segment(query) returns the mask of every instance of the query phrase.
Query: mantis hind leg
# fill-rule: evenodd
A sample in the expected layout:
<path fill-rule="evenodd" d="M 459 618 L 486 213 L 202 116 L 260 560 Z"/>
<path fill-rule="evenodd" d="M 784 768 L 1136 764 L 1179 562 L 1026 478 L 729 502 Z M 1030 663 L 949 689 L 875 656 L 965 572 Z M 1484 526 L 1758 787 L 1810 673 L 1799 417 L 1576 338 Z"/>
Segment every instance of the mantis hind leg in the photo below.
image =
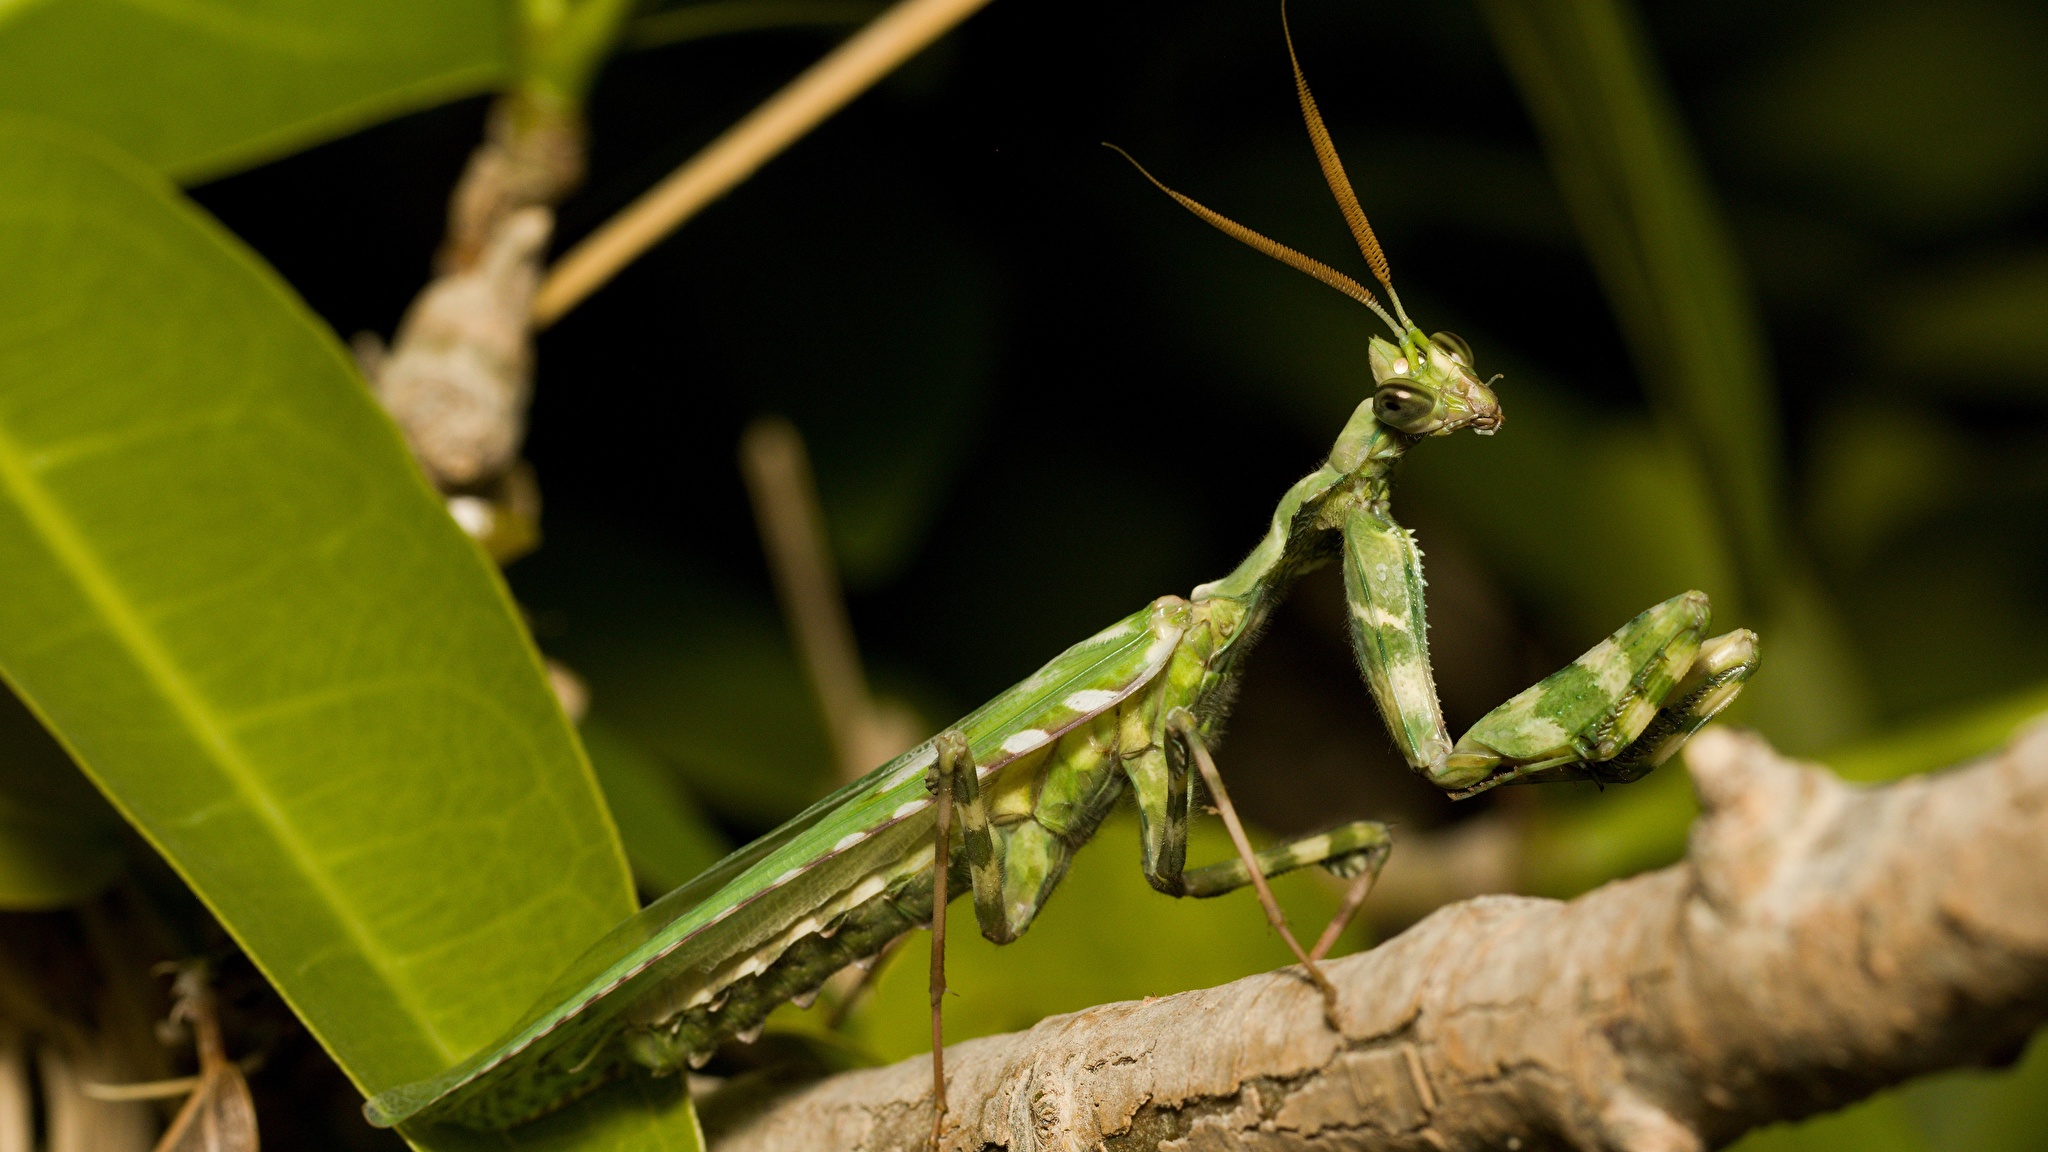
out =
<path fill-rule="evenodd" d="M 1320 865 L 1333 874 L 1352 881 L 1338 909 L 1306 955 L 1313 961 L 1320 961 L 1328 954 L 1371 890 L 1392 848 L 1389 827 L 1377 821 L 1353 821 L 1319 834 L 1303 837 L 1233 860 L 1186 871 L 1183 875 L 1184 894 L 1194 898 L 1218 896 L 1253 883 L 1253 871 L 1268 878 L 1310 865 Z"/>
<path fill-rule="evenodd" d="M 934 1108 L 933 1148 L 943 1135 L 946 1113 L 943 1038 L 947 912 L 953 875 L 952 826 L 957 815 L 965 867 L 981 933 L 997 945 L 1011 942 L 1024 932 L 1071 861 L 1075 839 L 1085 839 L 1115 792 L 1101 787 L 1110 763 L 1104 739 L 1114 739 L 1114 715 L 1104 723 L 1068 735 L 1049 756 L 1032 817 L 1005 829 L 999 838 L 992 829 L 978 774 L 966 736 L 955 728 L 935 738 L 937 755 L 926 781 L 935 798 L 932 930 L 930 989 Z"/>
<path fill-rule="evenodd" d="M 935 738 L 937 755 L 926 781 L 935 798 L 932 927 L 930 966 L 930 995 L 933 1083 L 932 1148 L 939 1149 L 947 1114 L 943 1049 L 943 1000 L 946 988 L 945 961 L 946 921 L 951 873 L 951 836 L 956 804 L 961 810 L 962 839 L 969 877 L 976 898 L 977 916 L 985 928 L 989 922 L 989 892 L 1000 894 L 1000 873 L 968 738 L 953 728 Z"/>
<path fill-rule="evenodd" d="M 1269 878 L 1313 864 L 1344 878 L 1364 877 L 1365 888 L 1376 878 L 1392 845 L 1388 826 L 1374 821 L 1353 821 L 1326 832 L 1300 838 L 1237 859 L 1191 869 L 1185 868 L 1185 848 L 1193 796 L 1185 764 L 1170 763 L 1161 743 L 1153 741 L 1125 761 L 1123 768 L 1135 794 L 1141 821 L 1142 864 L 1145 877 L 1155 889 L 1169 896 L 1203 898 L 1218 896 L 1253 884 L 1252 873 Z M 1349 899 L 1335 926 L 1339 932 L 1357 906 Z M 1329 949 L 1321 943 L 1310 954 L 1318 958 Z M 1220 777 L 1212 790 L 1221 791 Z M 1364 893 L 1360 888 L 1355 899 L 1362 900 Z M 1332 942 L 1336 933 L 1325 932 Z"/>

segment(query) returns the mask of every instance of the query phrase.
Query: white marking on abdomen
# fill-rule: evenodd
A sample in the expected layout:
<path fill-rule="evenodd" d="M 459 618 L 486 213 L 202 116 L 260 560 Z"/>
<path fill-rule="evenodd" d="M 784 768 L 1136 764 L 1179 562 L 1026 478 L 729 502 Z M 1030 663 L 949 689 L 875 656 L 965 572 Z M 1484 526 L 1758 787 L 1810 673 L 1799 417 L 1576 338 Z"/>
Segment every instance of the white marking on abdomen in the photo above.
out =
<path fill-rule="evenodd" d="M 1026 729 L 1012 734 L 1002 742 L 1001 748 L 1004 752 L 1020 755 L 1044 744 L 1050 738 L 1045 731 L 1038 729 Z"/>
<path fill-rule="evenodd" d="M 928 745 L 886 778 L 874 789 L 875 793 L 886 792 L 920 774 L 937 761 L 937 747 Z"/>
<path fill-rule="evenodd" d="M 1173 632 L 1159 637 L 1148 647 L 1144 662 L 1149 665 L 1162 663 L 1172 652 L 1180 639 L 1179 633 Z"/>

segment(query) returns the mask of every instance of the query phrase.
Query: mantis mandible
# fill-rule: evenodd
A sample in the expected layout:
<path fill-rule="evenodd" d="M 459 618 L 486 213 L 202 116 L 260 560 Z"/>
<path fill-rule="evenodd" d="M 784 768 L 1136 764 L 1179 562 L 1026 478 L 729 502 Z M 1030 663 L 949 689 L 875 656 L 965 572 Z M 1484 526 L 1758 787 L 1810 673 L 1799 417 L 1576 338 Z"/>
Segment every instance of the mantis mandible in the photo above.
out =
<path fill-rule="evenodd" d="M 1418 442 L 1468 429 L 1489 436 L 1502 426 L 1501 406 L 1464 341 L 1449 333 L 1426 335 L 1410 321 L 1293 53 L 1297 97 L 1322 172 L 1388 304 L 1350 276 L 1250 230 L 1144 175 L 1208 224 L 1354 298 L 1386 322 L 1393 338 L 1372 337 L 1366 353 L 1374 390 L 1347 421 L 1322 466 L 1284 493 L 1263 538 L 1236 570 L 1181 597 L 1166 596 L 1074 647 L 918 748 L 872 770 L 620 925 L 571 968 L 507 1036 L 436 1078 L 383 1091 L 364 1106 L 372 1123 L 445 1122 L 496 1130 L 539 1117 L 635 1067 L 662 1074 L 700 1065 L 726 1038 L 751 1039 L 780 1002 L 806 1002 L 835 971 L 873 957 L 904 932 L 929 922 L 942 935 L 948 898 L 969 891 L 980 932 L 1000 945 L 1021 935 L 1121 794 L 1130 790 L 1139 810 L 1142 872 L 1163 894 L 1206 898 L 1250 885 L 1336 1016 L 1336 1001 L 1317 964 L 1384 861 L 1390 842 L 1384 825 L 1361 821 L 1252 853 L 1207 748 L 1228 709 L 1246 652 L 1292 582 L 1329 561 L 1341 562 L 1355 648 L 1368 688 L 1404 759 L 1425 778 L 1459 798 L 1507 783 L 1578 779 L 1625 783 L 1652 771 L 1734 698 L 1758 664 L 1757 637 L 1743 629 L 1709 639 L 1707 596 L 1689 591 L 1649 608 L 1567 666 L 1496 708 L 1453 743 L 1441 715 L 1428 655 L 1421 557 L 1412 535 L 1389 515 L 1390 470 Z M 1355 881 L 1342 911 L 1312 951 L 1295 942 L 1265 886 L 1265 878 L 1313 863 Z M 1197 772 L 1231 832 L 1237 859 L 1190 869 L 1185 858 L 1188 822 L 1197 813 Z M 937 1025 L 943 938 L 934 941 L 934 1142 L 944 1129 L 945 1092 Z"/>

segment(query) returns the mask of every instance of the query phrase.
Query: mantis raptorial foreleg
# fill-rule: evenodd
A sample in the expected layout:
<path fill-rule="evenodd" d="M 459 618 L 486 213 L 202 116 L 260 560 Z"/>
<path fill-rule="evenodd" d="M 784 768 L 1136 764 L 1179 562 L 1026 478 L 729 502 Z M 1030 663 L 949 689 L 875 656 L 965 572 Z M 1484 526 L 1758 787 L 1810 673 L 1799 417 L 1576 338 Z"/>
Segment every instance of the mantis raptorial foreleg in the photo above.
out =
<path fill-rule="evenodd" d="M 1741 630 L 1703 641 L 1711 616 L 1703 593 L 1685 592 L 1645 611 L 1564 668 L 1496 708 L 1452 745 L 1436 698 L 1427 652 L 1421 558 L 1410 534 L 1375 508 L 1353 510 L 1343 522 L 1344 565 L 1355 647 L 1370 688 L 1410 766 L 1460 797 L 1510 782 L 1580 776 L 1616 783 L 1636 779 L 1659 763 L 1732 699 L 1757 664 L 1755 637 Z"/>
<path fill-rule="evenodd" d="M 1194 795 L 1185 759 L 1167 756 L 1160 693 L 1147 693 L 1135 706 L 1126 708 L 1120 720 L 1119 745 L 1120 767 L 1138 802 L 1142 873 L 1154 890 L 1176 898 L 1186 894 L 1183 880 L 1189 822 L 1193 814 Z"/>

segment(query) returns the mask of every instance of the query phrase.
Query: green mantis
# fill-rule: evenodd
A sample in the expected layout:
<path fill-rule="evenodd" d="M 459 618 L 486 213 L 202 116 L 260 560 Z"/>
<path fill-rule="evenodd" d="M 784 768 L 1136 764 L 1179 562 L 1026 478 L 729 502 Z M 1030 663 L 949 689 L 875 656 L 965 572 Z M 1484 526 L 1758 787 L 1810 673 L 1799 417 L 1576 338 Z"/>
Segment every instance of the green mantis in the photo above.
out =
<path fill-rule="evenodd" d="M 1409 320 L 1297 63 L 1293 69 L 1301 108 L 1323 173 L 1388 303 L 1348 276 L 1164 189 L 1205 221 L 1360 301 L 1392 330 L 1367 347 L 1372 390 L 1339 433 L 1323 465 L 1283 494 L 1263 538 L 1236 570 L 1183 596 L 1165 596 L 1077 645 L 926 743 L 851 783 L 619 926 L 576 963 L 504 1039 L 433 1079 L 388 1090 L 365 1104 L 372 1123 L 441 1122 L 504 1129 L 543 1114 L 637 1067 L 660 1075 L 701 1063 L 726 1038 L 750 1038 L 780 1002 L 805 999 L 839 969 L 873 957 L 904 932 L 929 922 L 941 933 L 950 896 L 969 892 L 980 932 L 1000 944 L 1026 931 L 1081 846 L 1127 791 L 1140 813 L 1141 869 L 1167 895 L 1205 897 L 1251 885 L 1335 1013 L 1317 963 L 1384 860 L 1390 844 L 1385 826 L 1359 821 L 1253 854 L 1209 754 L 1251 644 L 1296 578 L 1331 561 L 1342 564 L 1355 648 L 1367 685 L 1402 755 L 1416 771 L 1457 797 L 1509 783 L 1564 779 L 1633 780 L 1657 766 L 1736 695 L 1758 664 L 1756 637 L 1744 630 L 1709 639 L 1707 597 L 1689 591 L 1648 609 L 1573 662 L 1495 709 L 1454 743 L 1443 722 L 1429 665 L 1421 558 L 1412 536 L 1388 513 L 1391 469 L 1417 443 L 1468 429 L 1489 436 L 1503 425 L 1498 399 L 1459 337 L 1424 333 Z M 1295 943 L 1265 888 L 1265 878 L 1313 863 L 1355 880 L 1344 911 L 1312 952 Z M 1186 829 L 1197 813 L 1196 773 L 1232 832 L 1238 858 L 1192 869 L 1186 865 Z M 935 1137 L 945 1117 L 944 1077 L 934 1031 Z M 944 972 L 934 964 L 934 1014 Z"/>

